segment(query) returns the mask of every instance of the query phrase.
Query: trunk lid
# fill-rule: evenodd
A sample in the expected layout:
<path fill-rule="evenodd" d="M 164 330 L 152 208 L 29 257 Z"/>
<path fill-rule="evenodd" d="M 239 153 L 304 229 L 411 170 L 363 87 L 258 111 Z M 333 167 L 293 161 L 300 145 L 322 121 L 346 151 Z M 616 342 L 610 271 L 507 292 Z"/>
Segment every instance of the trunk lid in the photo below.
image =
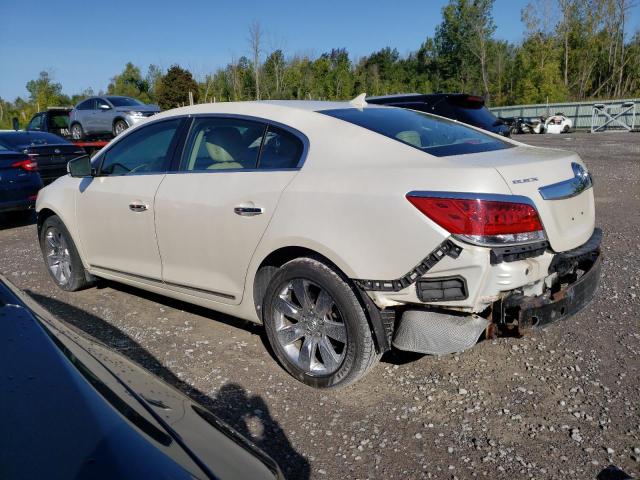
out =
<path fill-rule="evenodd" d="M 66 166 L 69 161 L 77 157 L 85 154 L 84 149 L 72 144 L 48 144 L 44 145 L 30 146 L 25 149 L 25 152 L 38 163 L 38 169 L 45 184 L 49 183 L 57 178 L 66 174 Z"/>
<path fill-rule="evenodd" d="M 525 146 L 520 146 L 515 148 L 491 152 L 491 163 L 505 181 L 514 195 L 526 196 L 534 202 L 544 226 L 547 237 L 553 250 L 560 252 L 575 248 L 585 243 L 593 233 L 595 222 L 595 210 L 593 189 L 579 186 L 581 168 L 587 169 L 578 155 L 574 152 Z M 557 186 L 552 190 L 543 188 L 551 185 Z M 543 197 L 541 189 L 546 193 Z M 565 181 L 566 184 L 556 185 Z"/>

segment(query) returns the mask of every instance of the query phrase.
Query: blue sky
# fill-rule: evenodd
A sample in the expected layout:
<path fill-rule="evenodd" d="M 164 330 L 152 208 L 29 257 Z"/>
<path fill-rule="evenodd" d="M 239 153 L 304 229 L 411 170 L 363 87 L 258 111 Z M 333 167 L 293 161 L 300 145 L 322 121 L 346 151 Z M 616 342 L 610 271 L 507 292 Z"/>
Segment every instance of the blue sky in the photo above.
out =
<path fill-rule="evenodd" d="M 176 63 L 188 68 L 198 77 L 227 63 L 232 56 L 249 55 L 248 28 L 253 20 L 259 20 L 263 28 L 265 51 L 282 48 L 286 55 L 297 53 L 319 54 L 335 47 L 346 47 L 354 59 L 386 46 L 396 47 L 402 55 L 417 48 L 426 37 L 433 35 L 435 26 L 441 21 L 441 9 L 446 0 L 398 0 L 386 2 L 337 0 L 314 1 L 196 0 L 171 1 L 163 0 L 89 0 L 72 2 L 67 0 L 2 0 L 0 6 L 0 97 L 12 100 L 17 96 L 27 96 L 25 84 L 42 70 L 49 70 L 55 80 L 62 83 L 64 92 L 70 94 L 91 87 L 96 91 L 105 89 L 111 77 L 122 70 L 128 60 L 145 70 L 152 62 L 166 68 Z M 519 41 L 524 30 L 519 15 L 526 0 L 496 0 L 493 14 L 497 25 L 496 38 Z M 635 8 L 630 23 L 630 31 L 640 26 L 640 8 Z"/>

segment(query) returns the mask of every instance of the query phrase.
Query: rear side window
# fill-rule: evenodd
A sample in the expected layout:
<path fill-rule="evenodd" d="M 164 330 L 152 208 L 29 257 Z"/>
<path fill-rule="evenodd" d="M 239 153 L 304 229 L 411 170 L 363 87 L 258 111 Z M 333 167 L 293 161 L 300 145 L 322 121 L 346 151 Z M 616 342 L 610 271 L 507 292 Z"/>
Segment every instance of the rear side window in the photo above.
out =
<path fill-rule="evenodd" d="M 166 171 L 173 152 L 174 141 L 181 119 L 174 119 L 155 123 L 138 129 L 127 135 L 119 141 L 104 154 L 100 171 L 100 175 L 123 175 L 139 173 L 160 173 Z"/>
<path fill-rule="evenodd" d="M 304 149 L 302 141 L 298 137 L 287 131 L 281 128 L 270 125 L 267 131 L 261 153 L 258 168 L 263 169 L 280 169 L 297 168 Z"/>
<path fill-rule="evenodd" d="M 510 148 L 511 144 L 477 131 L 473 129 L 442 118 L 406 109 L 383 107 L 370 107 L 362 109 L 352 108 L 325 110 L 319 112 L 362 127 L 398 141 L 437 157 L 491 151 Z"/>
<path fill-rule="evenodd" d="M 266 126 L 262 123 L 232 118 L 203 117 L 195 120 L 191 129 L 182 160 L 180 170 L 187 171 L 230 170 L 256 168 Z"/>

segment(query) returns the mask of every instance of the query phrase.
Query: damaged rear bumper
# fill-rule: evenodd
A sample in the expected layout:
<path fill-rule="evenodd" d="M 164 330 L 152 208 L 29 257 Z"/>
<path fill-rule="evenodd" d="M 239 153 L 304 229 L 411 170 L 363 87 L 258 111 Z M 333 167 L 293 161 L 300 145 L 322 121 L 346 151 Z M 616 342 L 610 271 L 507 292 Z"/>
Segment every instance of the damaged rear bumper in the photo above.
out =
<path fill-rule="evenodd" d="M 579 260 L 578 268 L 584 273 L 573 282 L 565 285 L 561 279 L 559 289 L 537 297 L 526 297 L 519 295 L 514 295 L 504 300 L 504 310 L 506 314 L 516 320 L 518 329 L 522 332 L 527 329 L 543 327 L 553 322 L 561 320 L 573 315 L 585 307 L 592 299 L 599 284 L 601 273 L 602 259 L 598 248 Z"/>

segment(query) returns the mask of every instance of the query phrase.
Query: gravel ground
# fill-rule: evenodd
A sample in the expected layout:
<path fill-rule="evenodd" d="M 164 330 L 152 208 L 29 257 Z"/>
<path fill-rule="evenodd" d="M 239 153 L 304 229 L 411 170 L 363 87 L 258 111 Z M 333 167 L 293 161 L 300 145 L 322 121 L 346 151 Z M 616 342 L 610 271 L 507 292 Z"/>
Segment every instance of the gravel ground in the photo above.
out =
<path fill-rule="evenodd" d="M 260 326 L 114 283 L 67 295 L 52 284 L 42 263 L 34 224 L 3 224 L 0 231 L 0 271 L 65 322 L 113 347 L 211 408 L 213 412 L 250 437 L 279 463 L 288 478 L 455 478 L 486 477 L 494 479 L 532 478 L 591 479 L 611 463 L 636 476 L 640 475 L 640 389 L 639 384 L 640 316 L 640 134 L 605 133 L 601 134 L 521 135 L 516 138 L 531 144 L 577 150 L 594 175 L 598 225 L 605 231 L 603 281 L 594 301 L 580 314 L 526 338 L 505 338 L 482 342 L 465 354 L 435 357 L 393 352 L 385 356 L 363 381 L 340 391 L 316 391 L 293 380 L 273 361 Z"/>

